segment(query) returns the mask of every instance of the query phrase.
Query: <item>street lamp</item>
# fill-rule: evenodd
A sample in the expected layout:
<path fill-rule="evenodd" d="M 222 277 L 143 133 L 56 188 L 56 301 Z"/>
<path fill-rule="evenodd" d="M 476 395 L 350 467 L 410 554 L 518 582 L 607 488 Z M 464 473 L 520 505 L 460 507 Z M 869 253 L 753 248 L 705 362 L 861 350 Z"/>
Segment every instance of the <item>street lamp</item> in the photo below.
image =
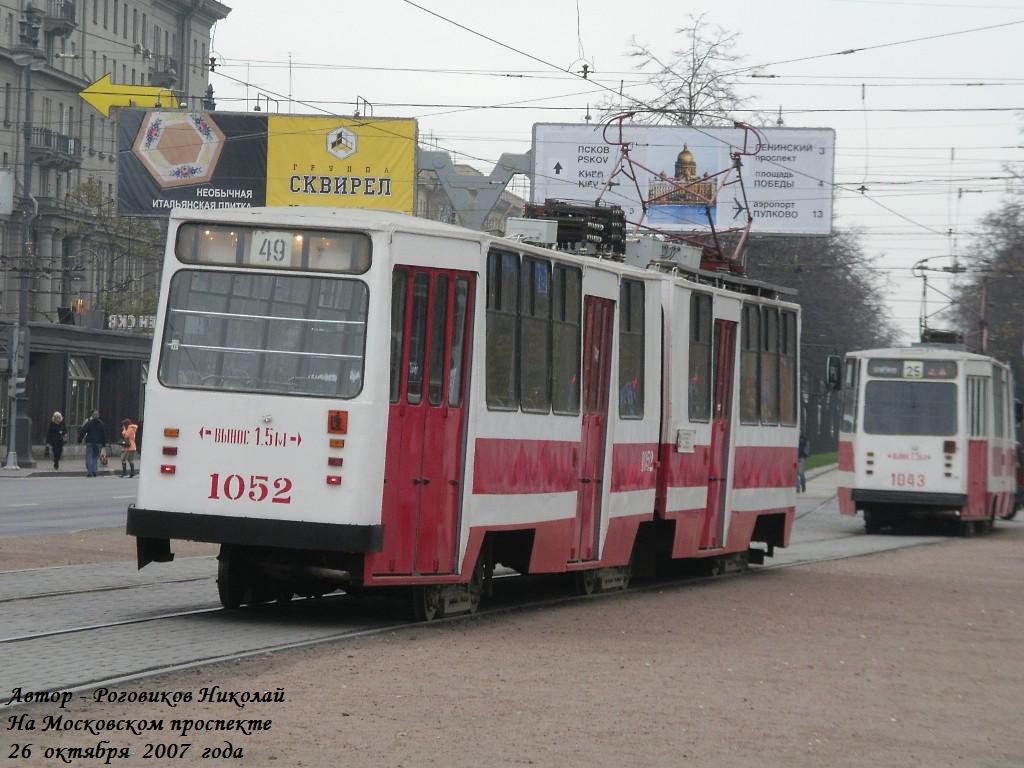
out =
<path fill-rule="evenodd" d="M 29 338 L 27 333 L 29 284 L 29 260 L 31 256 L 31 225 L 36 209 L 36 203 L 31 194 L 32 173 L 33 169 L 31 151 L 33 98 L 31 78 L 31 70 L 45 66 L 45 55 L 38 48 L 43 13 L 28 2 L 23 10 L 23 17 L 19 22 L 19 44 L 15 49 L 13 58 L 16 65 L 24 66 L 25 114 L 23 126 L 24 144 L 24 169 L 22 183 L 22 211 L 23 215 L 18 311 L 9 348 L 10 355 L 9 380 L 16 385 L 9 389 L 8 448 L 4 469 L 20 469 L 17 442 L 17 426 L 19 419 L 23 419 L 26 432 L 21 463 L 32 468 L 30 423 L 28 419 L 25 391 L 18 385 L 27 371 L 29 356 Z M 19 370 L 18 360 L 24 360 L 25 370 Z M 19 342 L 25 347 L 19 352 Z"/>

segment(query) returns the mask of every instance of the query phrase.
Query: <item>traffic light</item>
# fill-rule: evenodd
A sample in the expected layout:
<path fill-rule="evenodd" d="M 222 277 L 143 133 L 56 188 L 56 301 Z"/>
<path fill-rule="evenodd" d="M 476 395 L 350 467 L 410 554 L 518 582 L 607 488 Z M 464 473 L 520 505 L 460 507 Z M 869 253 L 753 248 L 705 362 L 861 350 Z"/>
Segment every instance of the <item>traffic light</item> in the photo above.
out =
<path fill-rule="evenodd" d="M 11 399 L 25 395 L 25 377 L 15 377 L 13 376 L 8 379 L 8 398 Z"/>

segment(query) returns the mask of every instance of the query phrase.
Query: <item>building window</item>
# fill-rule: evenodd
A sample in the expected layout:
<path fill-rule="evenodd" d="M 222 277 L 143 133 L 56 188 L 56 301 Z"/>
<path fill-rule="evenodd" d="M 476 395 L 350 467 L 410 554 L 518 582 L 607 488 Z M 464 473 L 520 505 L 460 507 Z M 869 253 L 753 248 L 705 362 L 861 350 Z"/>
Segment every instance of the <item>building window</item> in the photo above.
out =
<path fill-rule="evenodd" d="M 688 414 L 691 421 L 706 421 L 710 419 L 711 403 L 712 323 L 712 299 L 710 295 L 694 293 L 691 295 L 690 314 L 689 376 L 688 383 Z"/>
<path fill-rule="evenodd" d="M 9 127 L 12 123 L 11 118 L 11 98 L 12 92 L 10 83 L 5 83 L 4 96 L 4 125 Z"/>
<path fill-rule="evenodd" d="M 115 36 L 118 32 L 118 15 L 117 0 L 114 0 L 113 4 L 112 23 L 112 31 Z"/>
<path fill-rule="evenodd" d="M 639 419 L 643 417 L 644 407 L 644 308 L 645 286 L 641 281 L 623 280 L 620 286 L 619 319 L 619 417 L 625 419 Z"/>
<path fill-rule="evenodd" d="M 68 356 L 68 378 L 69 382 L 68 405 L 65 422 L 70 429 L 77 430 L 89 417 L 94 407 L 95 397 L 95 378 L 84 358 L 76 356 Z M 68 436 L 77 439 L 77 434 Z"/>
<path fill-rule="evenodd" d="M 103 0 L 103 25 L 104 29 L 108 29 L 109 19 L 109 0 Z M 94 6 L 98 1 L 99 0 L 94 0 Z"/>
<path fill-rule="evenodd" d="M 128 33 L 128 7 L 126 2 L 123 7 L 123 14 L 122 35 L 124 39 L 127 39 Z"/>
<path fill-rule="evenodd" d="M 518 353 L 517 312 L 519 288 L 519 257 L 513 253 L 494 251 L 488 254 L 487 274 L 486 341 L 486 397 L 488 408 L 512 411 L 518 407 L 518 399 L 516 390 Z"/>
<path fill-rule="evenodd" d="M 134 44 L 139 42 L 138 34 L 139 30 L 139 17 L 137 9 L 132 9 L 132 43 Z"/>

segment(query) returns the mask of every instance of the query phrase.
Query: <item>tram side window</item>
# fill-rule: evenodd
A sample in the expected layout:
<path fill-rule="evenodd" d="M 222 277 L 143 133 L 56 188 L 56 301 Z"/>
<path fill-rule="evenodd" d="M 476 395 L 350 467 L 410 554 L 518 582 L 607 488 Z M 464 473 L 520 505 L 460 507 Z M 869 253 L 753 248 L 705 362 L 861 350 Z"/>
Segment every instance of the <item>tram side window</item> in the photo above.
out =
<path fill-rule="evenodd" d="M 856 431 L 859 359 L 847 356 L 844 363 L 844 378 L 842 396 L 842 417 L 841 432 L 852 432 Z"/>
<path fill-rule="evenodd" d="M 641 281 L 623 280 L 620 287 L 619 364 L 619 417 L 625 419 L 639 419 L 643 417 L 644 406 L 644 285 Z"/>
<path fill-rule="evenodd" d="M 796 314 L 789 311 L 782 311 L 781 315 L 779 347 L 779 420 L 782 425 L 793 426 L 797 424 L 797 347 Z"/>
<path fill-rule="evenodd" d="M 413 277 L 411 316 L 409 332 L 409 350 L 406 400 L 411 404 L 417 404 L 422 400 L 424 372 L 424 361 L 426 345 L 429 278 L 426 273 L 418 272 Z"/>
<path fill-rule="evenodd" d="M 711 394 L 712 328 L 712 299 L 710 295 L 693 293 L 691 297 L 690 318 L 689 371 L 688 392 L 688 415 L 690 420 L 706 421 L 710 418 Z"/>
<path fill-rule="evenodd" d="M 779 415 L 778 401 L 779 389 L 778 385 L 779 365 L 779 341 L 778 312 L 775 308 L 762 307 L 761 340 L 761 407 L 762 423 L 767 424 L 777 424 Z"/>
<path fill-rule="evenodd" d="M 982 437 L 986 435 L 987 404 L 986 399 L 986 379 L 979 376 L 969 376 L 967 380 L 968 398 L 968 413 L 970 433 L 970 437 Z"/>
<path fill-rule="evenodd" d="M 748 304 L 743 306 L 741 331 L 740 386 L 740 418 L 742 423 L 757 424 L 760 418 L 759 384 L 758 379 L 759 370 L 760 308 L 756 305 Z"/>
<path fill-rule="evenodd" d="M 521 352 L 521 408 L 525 412 L 549 413 L 551 405 L 550 351 L 551 347 L 551 264 L 545 260 L 524 258 L 522 262 L 520 302 Z"/>
<path fill-rule="evenodd" d="M 580 269 L 556 264 L 553 275 L 552 328 L 552 409 L 555 414 L 578 416 L 580 407 L 581 313 L 582 282 Z"/>
<path fill-rule="evenodd" d="M 1005 433 L 1005 397 L 1006 393 L 1005 374 L 1002 369 L 994 367 L 992 380 L 993 386 L 993 403 L 994 437 L 1004 437 Z"/>
<path fill-rule="evenodd" d="M 449 395 L 448 404 L 453 407 L 462 404 L 462 375 L 465 356 L 465 348 L 469 285 L 468 281 L 464 278 L 457 278 L 455 282 L 454 301 L 454 309 L 449 367 L 450 371 L 449 380 Z"/>
<path fill-rule="evenodd" d="M 445 365 L 444 354 L 448 304 L 448 277 L 444 275 L 436 275 L 433 296 L 433 306 L 431 310 L 430 359 L 428 378 L 428 403 L 435 406 L 440 405 L 442 400 Z"/>
<path fill-rule="evenodd" d="M 487 290 L 486 367 L 486 395 L 488 408 L 514 411 L 518 405 L 516 385 L 518 353 L 517 322 L 517 311 L 519 288 L 519 260 L 517 254 L 495 251 L 488 254 Z"/>
<path fill-rule="evenodd" d="M 400 396 L 400 370 L 403 347 L 406 300 L 407 274 L 404 270 L 397 270 L 393 273 L 392 286 L 391 327 L 390 395 L 390 402 L 396 403 Z"/>

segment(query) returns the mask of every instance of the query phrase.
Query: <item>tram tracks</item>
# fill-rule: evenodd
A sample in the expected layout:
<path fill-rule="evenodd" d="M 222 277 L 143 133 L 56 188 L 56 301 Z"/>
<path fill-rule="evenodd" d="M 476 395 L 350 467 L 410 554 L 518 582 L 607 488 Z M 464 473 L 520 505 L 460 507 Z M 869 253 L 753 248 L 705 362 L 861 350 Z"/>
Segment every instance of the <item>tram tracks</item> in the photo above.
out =
<path fill-rule="evenodd" d="M 373 601 L 341 594 L 318 599 L 296 599 L 289 603 L 254 606 L 232 612 L 216 607 L 161 612 L 11 635 L 0 639 L 5 657 L 43 658 L 54 642 L 77 649 L 102 646 L 106 656 L 116 655 L 119 647 L 129 647 L 141 637 L 169 637 L 207 633 L 226 639 L 223 644 L 202 643 L 175 658 L 149 658 L 137 663 L 126 662 L 114 670 L 91 667 L 83 650 L 83 664 L 75 669 L 72 679 L 47 680 L 48 684 L 75 691 L 86 691 L 99 686 L 112 686 L 158 675 L 333 642 L 355 639 L 423 625 L 405 618 L 371 618 Z M 434 624 L 447 624 L 513 612 L 555 607 L 585 599 L 614 597 L 626 594 L 712 583 L 738 574 L 728 573 L 714 577 L 691 575 L 635 583 L 629 590 L 582 595 L 568 593 L 567 581 L 545 576 L 503 580 L 511 586 L 498 588 L 495 598 L 485 602 L 478 614 L 444 617 Z M 861 532 L 834 533 L 794 541 L 794 548 L 825 548 L 822 552 L 788 562 L 776 562 L 755 568 L 755 572 L 872 554 L 892 547 L 836 552 L 829 547 L 847 540 L 865 540 Z M 129 589 L 157 588 L 170 584 L 210 583 L 210 595 L 214 592 L 212 575 L 141 584 L 117 585 L 12 598 L 8 602 L 90 594 L 100 601 L 115 599 L 117 593 Z M 937 537 L 929 542 L 907 540 L 903 547 L 949 540 Z M 543 589 L 548 593 L 536 596 Z"/>

